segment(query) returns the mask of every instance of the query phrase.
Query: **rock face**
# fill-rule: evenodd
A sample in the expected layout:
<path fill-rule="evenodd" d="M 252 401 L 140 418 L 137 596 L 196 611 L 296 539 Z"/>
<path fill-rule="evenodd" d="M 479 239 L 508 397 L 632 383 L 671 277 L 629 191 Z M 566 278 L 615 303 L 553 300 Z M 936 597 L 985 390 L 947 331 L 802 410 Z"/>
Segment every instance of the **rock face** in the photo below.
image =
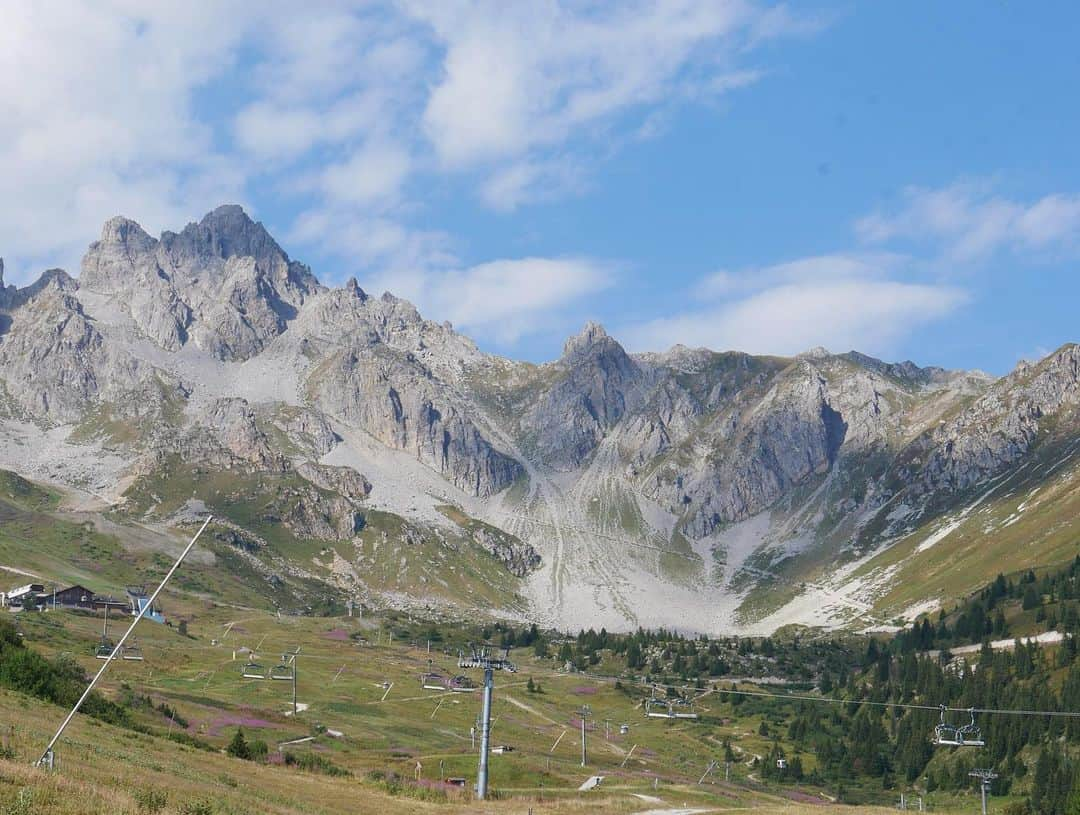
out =
<path fill-rule="evenodd" d="M 299 475 L 316 486 L 324 490 L 337 493 L 343 497 L 352 501 L 363 501 L 370 495 L 372 487 L 370 483 L 363 475 L 348 467 L 338 467 L 306 462 L 298 465 L 297 471 Z"/>
<path fill-rule="evenodd" d="M 513 537 L 488 529 L 474 529 L 471 534 L 473 540 L 503 563 L 507 570 L 518 577 L 525 577 L 541 565 L 541 557 L 532 546 Z"/>
<path fill-rule="evenodd" d="M 453 371 L 479 355 L 473 344 L 454 334 L 450 328 L 423 320 L 411 305 L 389 295 L 371 299 L 353 282 L 343 290 L 327 293 L 315 300 L 294 328 L 309 351 L 322 359 L 306 384 L 314 404 L 322 411 L 361 428 L 391 448 L 407 451 L 470 494 L 488 497 L 509 485 L 523 473 L 521 464 L 495 447 L 471 418 L 468 407 L 455 395 L 447 380 Z"/>
<path fill-rule="evenodd" d="M 51 272 L 26 290 L 5 290 L 5 301 L 12 310 L 4 315 L 6 324 L 0 338 L 0 375 L 9 398 L 26 414 L 54 422 L 73 422 L 81 418 L 89 407 L 104 399 L 122 406 L 127 415 L 138 415 L 161 402 L 161 388 L 176 388 L 163 377 L 157 377 L 153 368 L 123 350 L 107 343 L 74 295 L 76 284 L 62 272 Z"/>
<path fill-rule="evenodd" d="M 159 241 L 149 236 L 136 222 L 118 216 L 105 223 L 100 240 L 91 245 L 82 263 L 81 284 L 89 291 L 112 296 L 126 309 L 142 333 L 164 349 L 174 351 L 191 341 L 223 360 L 244 360 L 256 355 L 272 339 L 282 333 L 307 298 L 322 288 L 307 267 L 289 259 L 261 225 L 254 222 L 237 206 L 222 206 L 178 233 L 164 232 Z"/>
<path fill-rule="evenodd" d="M 336 353 L 322 369 L 320 381 L 313 387 L 316 405 L 321 409 L 363 429 L 389 447 L 407 451 L 442 474 L 455 485 L 473 495 L 488 496 L 506 487 L 523 473 L 521 464 L 495 449 L 455 401 L 413 355 L 369 348 L 366 352 L 354 349 Z"/>
<path fill-rule="evenodd" d="M 673 506 L 685 506 L 687 535 L 697 538 L 706 536 L 724 523 L 746 519 L 767 507 L 812 476 L 825 474 L 836 460 L 849 428 L 842 415 L 831 406 L 826 382 L 810 364 L 801 362 L 798 370 L 774 383 L 758 402 L 737 413 L 726 410 L 712 440 L 710 454 L 689 463 L 688 470 L 666 469 L 654 479 L 653 493 Z"/>
<path fill-rule="evenodd" d="M 914 479 L 917 493 L 953 494 L 967 490 L 984 480 L 1002 473 L 1025 457 L 1038 439 L 1040 431 L 1054 425 L 1055 435 L 1066 440 L 1073 438 L 1077 430 L 1076 414 L 1080 401 L 1080 347 L 1069 343 L 1034 366 L 1023 362 L 1013 372 L 990 387 L 986 393 L 953 419 L 921 437 L 913 445 L 898 476 L 905 481 Z"/>
<path fill-rule="evenodd" d="M 527 409 L 521 420 L 521 430 L 534 440 L 534 446 L 541 460 L 559 469 L 573 469 L 581 464 L 606 434 L 625 415 L 628 399 L 634 399 L 635 387 L 643 377 L 640 368 L 599 325 L 588 323 L 581 333 L 567 341 L 562 358 L 553 367 L 554 382 Z"/>

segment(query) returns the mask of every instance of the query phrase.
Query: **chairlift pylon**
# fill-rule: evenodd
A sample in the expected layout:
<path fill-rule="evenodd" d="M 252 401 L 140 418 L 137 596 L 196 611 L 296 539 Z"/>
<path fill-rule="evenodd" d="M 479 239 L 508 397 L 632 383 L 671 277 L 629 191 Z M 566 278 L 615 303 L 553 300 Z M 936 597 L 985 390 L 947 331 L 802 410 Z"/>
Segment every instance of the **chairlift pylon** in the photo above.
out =
<path fill-rule="evenodd" d="M 968 709 L 970 720 L 968 724 L 958 726 L 946 722 L 946 715 L 948 708 L 944 705 L 940 705 L 940 720 L 934 731 L 934 744 L 940 746 L 977 747 L 985 746 L 980 727 L 975 722 L 975 716 L 973 707 Z"/>

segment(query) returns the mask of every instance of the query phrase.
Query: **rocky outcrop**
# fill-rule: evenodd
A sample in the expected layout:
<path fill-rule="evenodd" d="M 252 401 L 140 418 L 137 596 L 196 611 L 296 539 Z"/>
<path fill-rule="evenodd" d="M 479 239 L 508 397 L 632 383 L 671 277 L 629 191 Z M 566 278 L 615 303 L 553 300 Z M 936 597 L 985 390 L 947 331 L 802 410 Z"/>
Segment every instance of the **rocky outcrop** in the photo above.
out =
<path fill-rule="evenodd" d="M 477 528 L 470 533 L 473 541 L 486 550 L 504 565 L 507 570 L 518 577 L 525 577 L 541 565 L 541 557 L 532 546 L 519 539 L 496 530 L 485 528 Z"/>
<path fill-rule="evenodd" d="M 997 382 L 956 417 L 921 437 L 904 453 L 893 476 L 899 484 L 910 484 L 915 495 L 948 495 L 964 491 L 1007 470 L 1025 457 L 1039 439 L 1040 431 L 1056 429 L 1058 437 L 1075 438 L 1076 414 L 1080 401 L 1080 346 L 1069 343 L 1034 366 L 1023 362 L 1010 374 Z"/>
<path fill-rule="evenodd" d="M 325 465 L 308 462 L 303 462 L 297 468 L 297 473 L 302 477 L 316 486 L 324 490 L 336 493 L 352 501 L 363 501 L 371 494 L 372 485 L 364 476 L 351 468 Z"/>
<path fill-rule="evenodd" d="M 118 216 L 105 223 L 100 240 L 92 244 L 82 261 L 81 284 L 89 291 L 110 296 L 127 312 L 142 333 L 164 349 L 174 351 L 191 341 L 223 360 L 243 360 L 252 357 L 283 331 L 306 300 L 322 288 L 307 267 L 290 259 L 260 224 L 254 222 L 237 206 L 222 206 L 178 233 L 164 232 L 159 240 L 151 237 L 135 222 Z"/>
<path fill-rule="evenodd" d="M 376 338 L 372 343 L 336 353 L 319 368 L 309 388 L 319 409 L 364 429 L 388 447 L 407 451 L 442 474 L 461 489 L 478 496 L 488 496 L 505 488 L 524 472 L 521 464 L 492 446 L 468 415 L 467 411 L 413 354 L 383 347 Z"/>
<path fill-rule="evenodd" d="M 150 365 L 107 342 L 74 295 L 76 284 L 62 272 L 54 271 L 26 289 L 4 292 L 8 307 L 6 328 L 0 336 L 0 377 L 10 398 L 29 416 L 55 422 L 75 422 L 94 404 L 110 401 L 122 415 L 139 416 L 160 403 L 163 388 L 175 390 L 176 385 Z"/>
<path fill-rule="evenodd" d="M 642 371 L 617 342 L 595 323 L 589 323 L 579 334 L 567 341 L 561 358 L 548 374 L 554 379 L 525 410 L 520 420 L 520 428 L 541 460 L 558 469 L 573 469 L 580 465 L 626 413 L 628 401 L 635 398 L 634 390 L 641 380 Z"/>
<path fill-rule="evenodd" d="M 364 527 L 363 513 L 349 500 L 340 496 L 326 496 L 310 484 L 302 487 L 283 489 L 275 501 L 275 506 L 264 515 L 263 521 L 270 524 L 281 523 L 297 536 L 301 538 L 321 540 L 350 540 Z"/>
<path fill-rule="evenodd" d="M 317 411 L 305 408 L 288 407 L 276 412 L 271 419 L 272 423 L 285 437 L 291 445 L 304 454 L 318 458 L 331 451 L 340 442 L 340 438 L 334 430 L 325 415 Z"/>
<path fill-rule="evenodd" d="M 270 438 L 259 426 L 256 415 L 245 399 L 216 399 L 192 426 L 195 431 L 207 431 L 232 460 L 227 466 L 233 466 L 237 461 L 252 469 L 277 472 L 284 472 L 288 467 L 287 461 L 281 452 L 275 448 Z"/>

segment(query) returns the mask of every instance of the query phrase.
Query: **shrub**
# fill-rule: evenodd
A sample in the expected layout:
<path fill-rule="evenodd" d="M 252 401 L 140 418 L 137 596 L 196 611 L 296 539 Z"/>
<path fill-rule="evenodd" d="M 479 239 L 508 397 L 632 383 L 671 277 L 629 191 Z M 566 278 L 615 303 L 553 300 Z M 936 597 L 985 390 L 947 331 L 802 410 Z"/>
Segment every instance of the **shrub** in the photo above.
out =
<path fill-rule="evenodd" d="M 252 756 L 250 748 L 242 732 L 242 728 L 238 728 L 232 739 L 226 749 L 227 754 L 235 758 L 246 760 L 250 760 Z"/>
<path fill-rule="evenodd" d="M 181 804 L 177 811 L 182 815 L 214 815 L 214 803 L 208 799 L 198 799 Z"/>
<path fill-rule="evenodd" d="M 325 775 L 339 777 L 352 775 L 349 771 L 336 765 L 325 756 L 312 752 L 299 753 L 285 752 L 284 757 L 285 765 L 298 767 L 298 769 L 325 774 Z"/>
<path fill-rule="evenodd" d="M 144 788 L 134 791 L 133 797 L 138 807 L 140 812 L 151 813 L 157 813 L 164 809 L 167 804 L 168 797 L 166 791 L 153 788 Z"/>
<path fill-rule="evenodd" d="M 248 743 L 249 758 L 254 761 L 262 761 L 266 759 L 269 753 L 269 748 L 267 743 L 263 740 L 254 740 Z"/>
<path fill-rule="evenodd" d="M 88 681 L 84 672 L 70 656 L 50 660 L 24 645 L 11 621 L 0 619 L 0 685 L 64 707 L 72 707 L 86 688 Z M 94 692 L 83 705 L 82 712 L 111 724 L 130 726 L 129 711 Z"/>

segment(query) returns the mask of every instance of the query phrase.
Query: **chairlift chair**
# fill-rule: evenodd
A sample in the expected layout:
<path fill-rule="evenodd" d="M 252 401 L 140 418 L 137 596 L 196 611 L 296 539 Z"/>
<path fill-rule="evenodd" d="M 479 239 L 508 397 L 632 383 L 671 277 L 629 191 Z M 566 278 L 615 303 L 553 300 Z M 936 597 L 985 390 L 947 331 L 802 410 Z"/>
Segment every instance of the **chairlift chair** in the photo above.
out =
<path fill-rule="evenodd" d="M 974 709 L 969 709 L 970 723 L 958 726 L 950 724 L 944 720 L 948 708 L 944 705 L 940 705 L 940 721 L 935 728 L 934 743 L 939 746 L 978 747 L 986 746 L 982 737 L 981 729 L 975 722 Z"/>
<path fill-rule="evenodd" d="M 470 677 L 463 675 L 459 675 L 450 680 L 449 684 L 449 688 L 452 692 L 461 693 L 470 693 L 477 689 L 477 685 Z"/>
<path fill-rule="evenodd" d="M 136 640 L 133 639 L 129 645 L 125 645 L 121 652 L 121 659 L 129 661 L 143 661 L 144 657 L 141 649 Z"/>
<path fill-rule="evenodd" d="M 115 646 L 111 639 L 108 638 L 108 606 L 106 606 L 102 634 L 100 642 L 95 651 L 95 655 L 97 659 L 108 660 L 112 654 Z"/>
<path fill-rule="evenodd" d="M 421 674 L 420 681 L 422 689 L 441 691 L 446 690 L 449 682 L 445 677 L 440 674 L 435 672 Z"/>
<path fill-rule="evenodd" d="M 245 678 L 263 680 L 267 679 L 267 674 L 265 668 L 261 665 L 252 661 L 250 661 L 243 666 L 242 675 Z"/>
<path fill-rule="evenodd" d="M 650 699 L 645 701 L 645 708 L 646 716 L 650 718 L 654 718 L 673 719 L 677 717 L 671 704 L 660 700 Z M 660 711 L 656 710 L 655 707 L 660 707 Z"/>
<path fill-rule="evenodd" d="M 294 666 L 283 656 L 281 663 L 271 668 L 269 675 L 270 680 L 291 681 L 294 677 Z"/>

